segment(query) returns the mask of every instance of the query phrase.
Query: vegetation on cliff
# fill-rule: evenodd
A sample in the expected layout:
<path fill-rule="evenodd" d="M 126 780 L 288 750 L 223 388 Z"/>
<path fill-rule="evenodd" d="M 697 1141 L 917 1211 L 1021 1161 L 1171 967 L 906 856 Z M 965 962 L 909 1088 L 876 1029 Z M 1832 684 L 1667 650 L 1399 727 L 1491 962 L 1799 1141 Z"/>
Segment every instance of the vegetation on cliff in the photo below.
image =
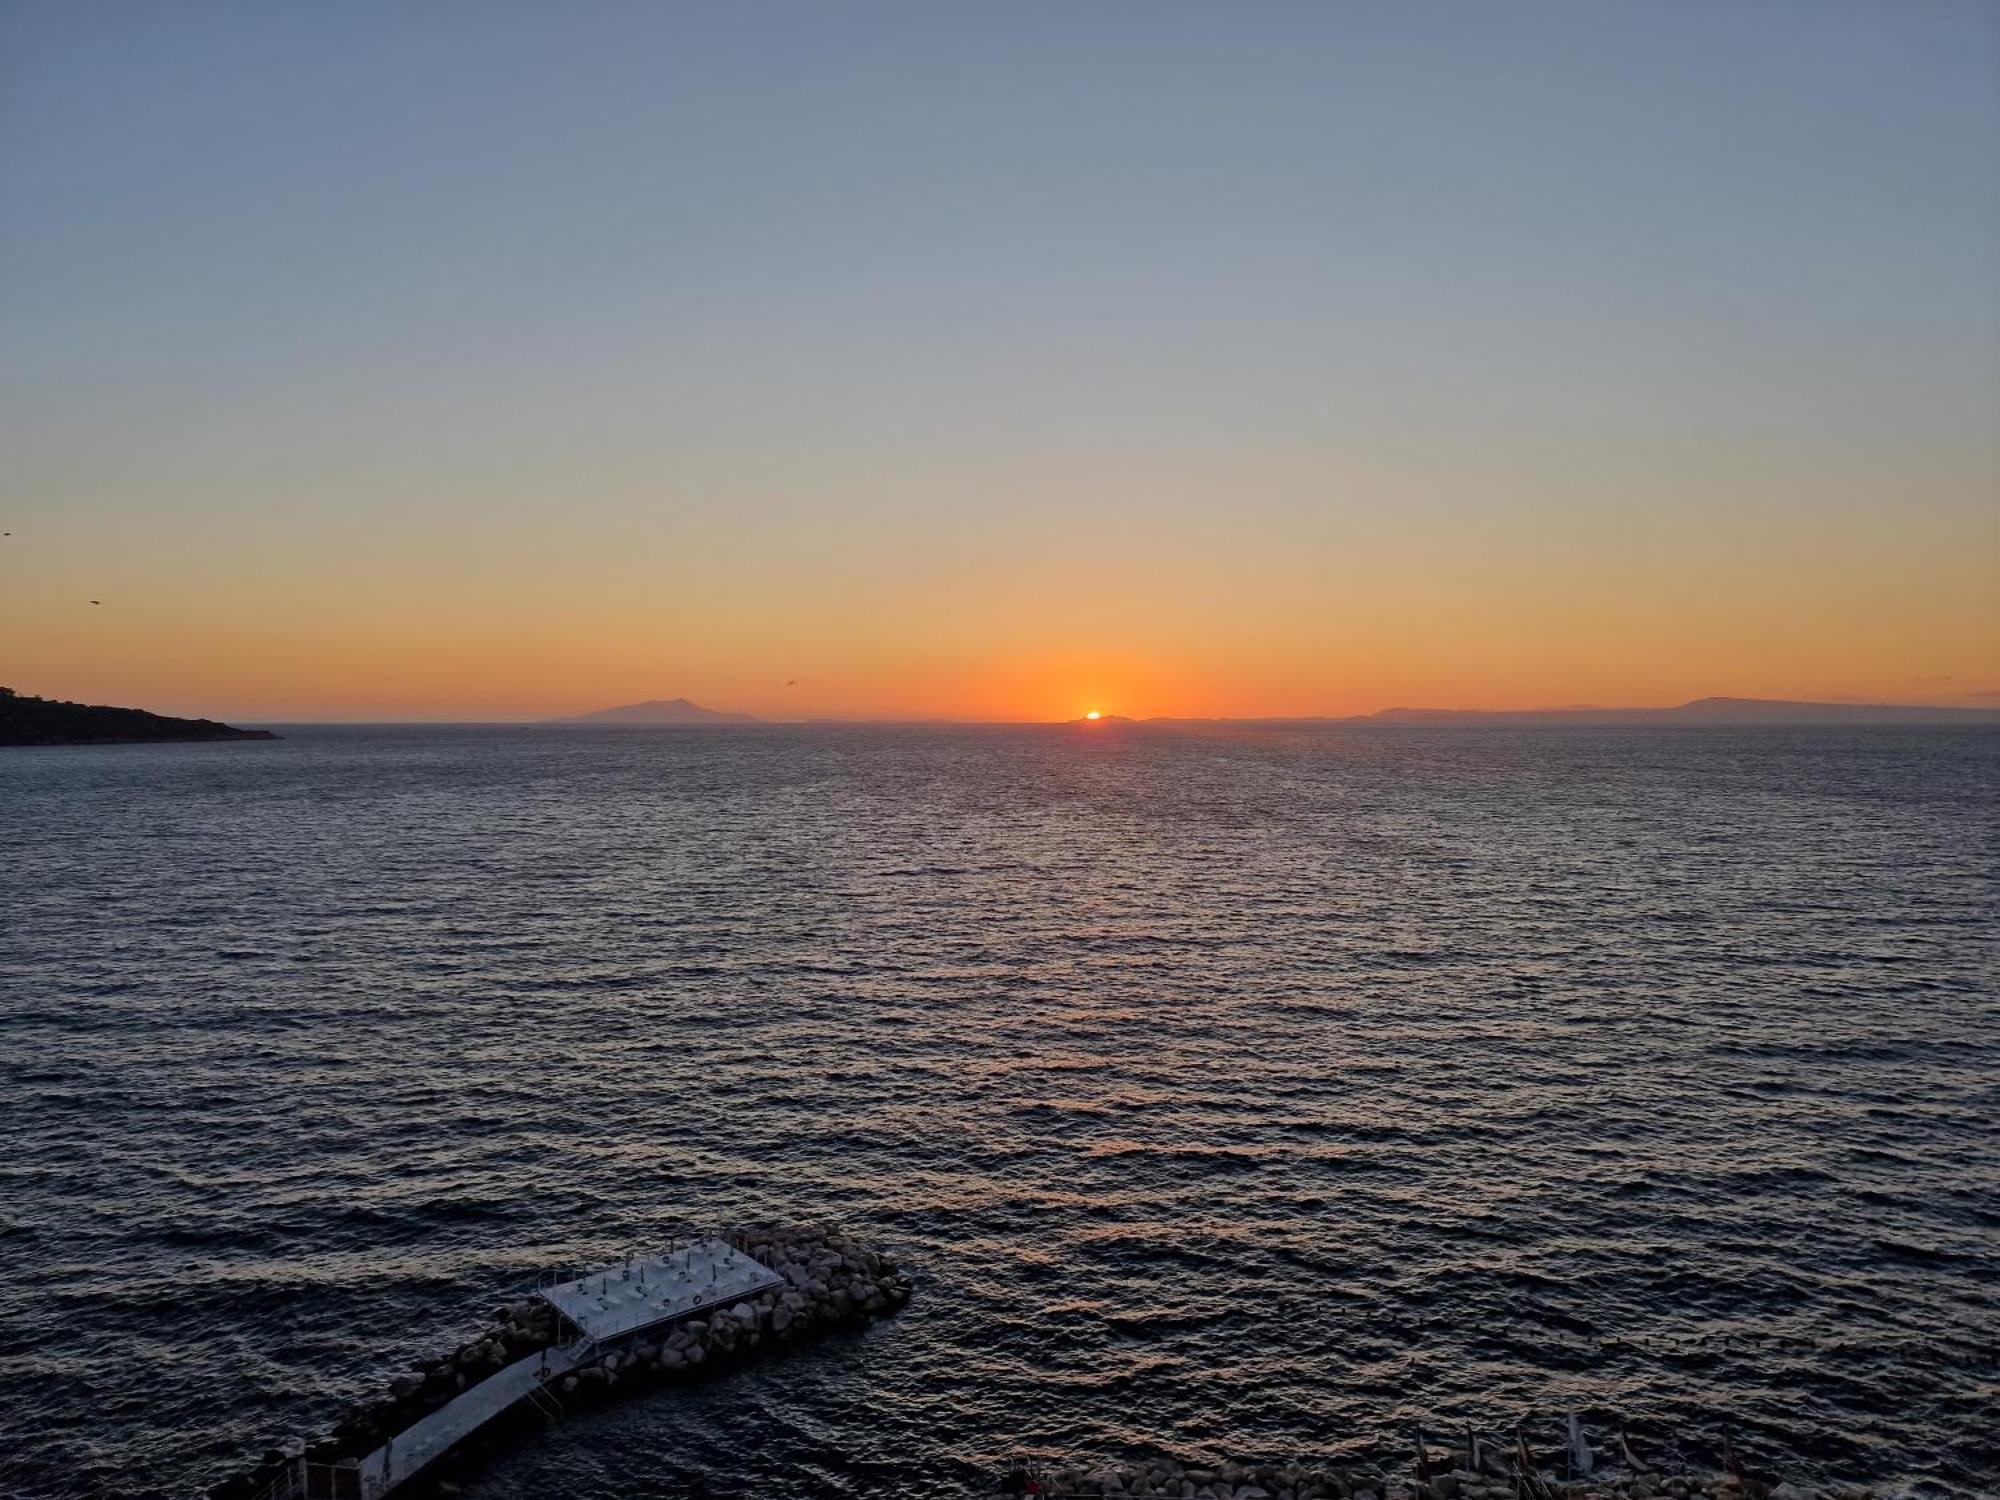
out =
<path fill-rule="evenodd" d="M 175 718 L 137 709 L 85 704 L 23 695 L 0 686 L 0 746 L 36 746 L 222 740 L 266 740 L 278 738 L 269 731 L 241 729 L 211 720 Z"/>

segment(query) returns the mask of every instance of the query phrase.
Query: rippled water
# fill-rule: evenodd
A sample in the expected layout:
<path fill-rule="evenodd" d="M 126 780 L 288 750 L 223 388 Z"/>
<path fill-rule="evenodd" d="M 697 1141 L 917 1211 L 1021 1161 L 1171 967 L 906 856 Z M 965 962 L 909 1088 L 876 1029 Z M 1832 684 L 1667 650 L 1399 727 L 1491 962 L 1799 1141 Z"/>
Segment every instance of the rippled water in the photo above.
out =
<path fill-rule="evenodd" d="M 897 1249 L 920 1280 L 904 1316 L 704 1387 L 626 1402 L 519 1446 L 479 1476 L 478 1500 L 684 1492 L 689 1476 L 754 1494 L 949 1494 L 1010 1453 L 1322 1456 L 1403 1441 L 1410 1427 L 1578 1410 L 1701 1453 L 1724 1433 L 1801 1475 L 1926 1476 L 1991 1492 L 1997 1251 L 1995 831 L 2000 735 L 1979 731 L 1341 730 L 1188 734 L 1098 729 L 297 729 L 282 743 L 12 751 L 0 757 L 0 1252 L 0 1491 L 36 1495 L 185 1490 L 287 1432 L 317 1433 L 401 1360 L 446 1346 L 545 1261 L 610 1256 L 688 1219 L 829 1218 Z"/>

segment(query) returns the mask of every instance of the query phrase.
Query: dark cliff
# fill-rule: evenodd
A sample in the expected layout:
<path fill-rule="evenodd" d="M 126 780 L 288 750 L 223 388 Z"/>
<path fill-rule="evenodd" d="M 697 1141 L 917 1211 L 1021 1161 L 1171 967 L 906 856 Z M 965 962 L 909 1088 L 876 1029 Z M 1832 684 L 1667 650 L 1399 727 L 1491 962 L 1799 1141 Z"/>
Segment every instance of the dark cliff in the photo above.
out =
<path fill-rule="evenodd" d="M 85 704 L 15 694 L 11 689 L 0 688 L 0 746 L 34 746 L 226 740 L 271 740 L 279 737 L 269 731 L 241 729 L 211 720 L 174 718 L 137 709 Z"/>

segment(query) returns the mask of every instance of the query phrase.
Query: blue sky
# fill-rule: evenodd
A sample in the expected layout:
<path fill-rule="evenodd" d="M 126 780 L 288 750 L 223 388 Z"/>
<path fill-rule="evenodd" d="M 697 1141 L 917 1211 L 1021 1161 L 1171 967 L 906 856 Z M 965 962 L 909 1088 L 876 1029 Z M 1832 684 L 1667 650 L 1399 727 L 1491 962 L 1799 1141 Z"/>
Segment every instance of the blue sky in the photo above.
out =
<path fill-rule="evenodd" d="M 1841 692 L 1842 610 L 1925 620 L 1845 690 L 1910 695 L 1924 676 L 1970 682 L 2000 642 L 1984 593 L 2000 462 L 2000 10 L 1978 4 L 146 5 L 6 4 L 0 16 L 0 324 L 10 351 L 0 423 L 6 513 L 47 546 L 0 614 L 28 671 L 143 692 L 155 667 L 63 604 L 76 590 L 170 576 L 330 617 L 345 598 L 433 632 L 420 597 L 444 586 L 460 619 L 490 595 L 530 595 L 569 654 L 602 635 L 606 688 L 735 661 L 709 687 L 739 697 L 810 643 L 850 700 L 915 708 L 949 664 L 884 654 L 889 638 L 932 629 L 997 672 L 991 638 L 1032 621 L 1035 650 L 1187 661 L 1201 626 L 1148 612 L 1163 588 L 1251 631 L 1285 706 L 1367 707 L 1354 682 L 1461 696 L 1603 614 L 1535 566 L 1614 574 L 1651 612 L 1618 621 L 1633 680 L 1653 683 L 1684 569 L 1720 563 L 1724 594 L 1798 569 L 1786 607 L 1816 632 L 1710 686 Z M 1482 677 L 1442 671 L 1451 631 L 1470 644 L 1490 608 L 1372 676 L 1357 667 L 1355 633 L 1408 637 L 1396 605 L 1323 620 L 1285 557 L 1434 557 L 1444 592 L 1476 593 L 1450 536 L 1496 537 L 1505 566 L 1556 601 Z M 607 587 L 696 599 L 700 615 L 593 614 L 580 602 Z M 1076 552 L 1099 557 L 1110 604 L 1063 614 Z M 817 561 L 880 604 L 842 637 Z M 1610 657 L 1536 689 L 1567 699 L 1616 682 Z M 1759 628 L 1749 597 L 1709 622 L 1717 639 Z M 909 580 L 943 576 L 976 604 L 953 611 Z M 619 558 L 649 548 L 657 572 L 633 577 Z M 293 670 L 326 662 L 306 630 Z"/>

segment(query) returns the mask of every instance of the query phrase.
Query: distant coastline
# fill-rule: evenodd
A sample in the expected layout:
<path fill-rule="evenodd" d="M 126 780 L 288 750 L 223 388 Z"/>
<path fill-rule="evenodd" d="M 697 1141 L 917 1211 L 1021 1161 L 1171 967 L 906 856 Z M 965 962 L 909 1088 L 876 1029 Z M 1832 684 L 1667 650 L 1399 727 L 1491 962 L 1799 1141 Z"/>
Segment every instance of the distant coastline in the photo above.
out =
<path fill-rule="evenodd" d="M 1199 730 L 1232 728 L 1591 727 L 1783 727 L 1950 726 L 2000 728 L 2000 707 L 1828 702 L 1727 697 L 1708 697 L 1663 707 L 1581 705 L 1528 709 L 1471 709 L 1398 707 L 1353 715 L 1133 716 L 1110 713 L 1063 720 L 922 715 L 845 716 L 830 714 L 770 717 L 713 709 L 684 698 L 649 700 L 580 714 L 538 718 L 444 719 L 266 719 L 282 727 L 355 728 L 374 726 L 596 728 L 752 727 L 759 728 L 1035 728 Z M 142 712 L 15 697 L 14 701 L 101 715 L 135 715 L 153 725 L 175 725 L 174 732 L 92 733 L 77 742 L 100 743 L 120 740 L 277 738 L 269 732 L 237 729 L 207 720 L 174 719 Z M 0 743 L 56 743 L 60 740 L 0 738 Z"/>
<path fill-rule="evenodd" d="M 766 719 L 748 713 L 715 711 L 683 698 L 655 700 L 533 722 L 567 726 L 793 725 L 893 727 L 1064 724 L 1104 727 L 1196 728 L 1225 726 L 1310 727 L 1421 726 L 1454 727 L 1693 727 L 1919 725 L 2000 725 L 2000 708 L 1874 703 L 1850 703 L 1712 696 L 1664 707 L 1610 707 L 1587 705 L 1501 710 L 1399 707 L 1352 715 L 1155 716 L 1140 718 L 1109 713 L 1057 721 L 971 718 L 928 715 L 847 718 L 835 715 Z"/>
<path fill-rule="evenodd" d="M 1507 727 L 1537 725 L 1612 726 L 1721 726 L 1778 725 L 1816 726 L 1922 724 L 2000 725 L 2000 709 L 1892 704 L 1862 704 L 1724 697 L 1707 697 L 1668 707 L 1601 707 L 1592 705 L 1524 710 L 1433 709 L 1398 707 L 1360 716 L 1221 719 L 1155 717 L 1131 722 L 1162 726 L 1237 723 L 1313 725 L 1414 725 Z"/>
<path fill-rule="evenodd" d="M 203 741 L 274 740 L 280 736 L 266 730 L 243 729 L 211 720 L 178 718 L 138 709 L 77 703 L 16 694 L 12 689 L 0 688 L 0 746 L 12 748 Z"/>

